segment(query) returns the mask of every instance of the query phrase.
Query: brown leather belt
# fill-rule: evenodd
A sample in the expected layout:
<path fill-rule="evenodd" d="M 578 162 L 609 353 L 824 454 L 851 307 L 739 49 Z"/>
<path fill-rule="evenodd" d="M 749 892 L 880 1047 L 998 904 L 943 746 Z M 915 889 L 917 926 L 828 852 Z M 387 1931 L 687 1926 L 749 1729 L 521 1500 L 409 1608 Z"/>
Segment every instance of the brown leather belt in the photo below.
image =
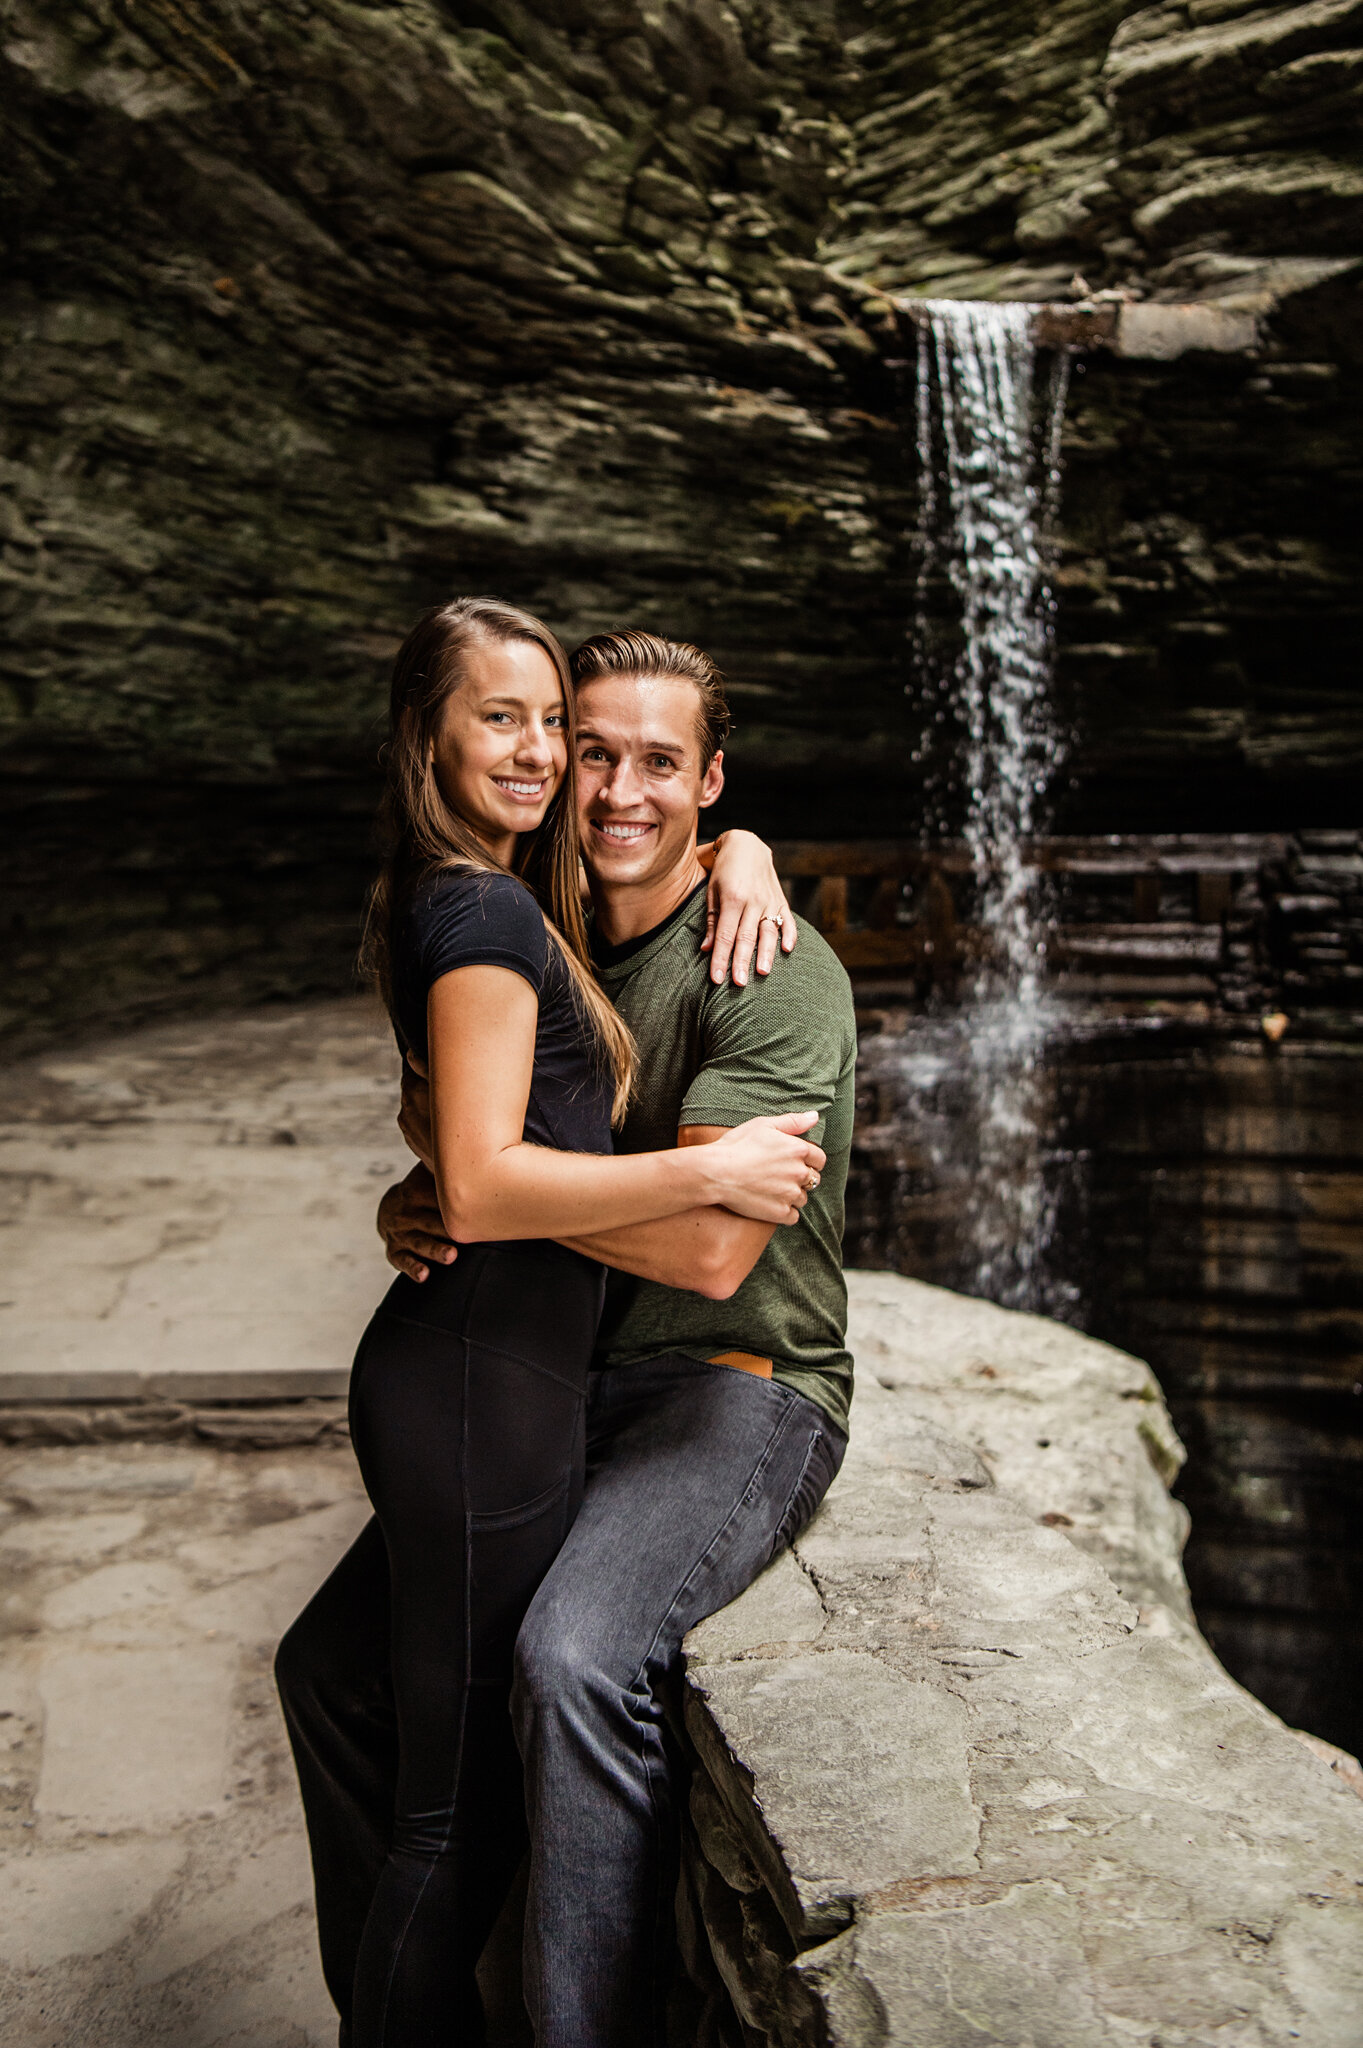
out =
<path fill-rule="evenodd" d="M 713 1355 L 710 1362 L 717 1363 L 750 1373 L 765 1379 L 772 1378 L 773 1362 L 771 1358 L 737 1350 Z"/>

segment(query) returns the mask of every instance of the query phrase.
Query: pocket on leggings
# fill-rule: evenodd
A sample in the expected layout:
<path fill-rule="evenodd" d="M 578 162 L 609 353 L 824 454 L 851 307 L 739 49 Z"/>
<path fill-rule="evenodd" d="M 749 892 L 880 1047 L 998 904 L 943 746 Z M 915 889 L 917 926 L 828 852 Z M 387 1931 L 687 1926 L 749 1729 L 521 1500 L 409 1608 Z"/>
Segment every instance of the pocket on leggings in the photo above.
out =
<path fill-rule="evenodd" d="M 561 1547 L 570 1525 L 576 1491 L 568 1475 L 533 1499 L 514 1508 L 467 1515 L 470 1582 L 470 1682 L 477 1685 L 510 1683 L 516 1637 L 530 1601 Z"/>

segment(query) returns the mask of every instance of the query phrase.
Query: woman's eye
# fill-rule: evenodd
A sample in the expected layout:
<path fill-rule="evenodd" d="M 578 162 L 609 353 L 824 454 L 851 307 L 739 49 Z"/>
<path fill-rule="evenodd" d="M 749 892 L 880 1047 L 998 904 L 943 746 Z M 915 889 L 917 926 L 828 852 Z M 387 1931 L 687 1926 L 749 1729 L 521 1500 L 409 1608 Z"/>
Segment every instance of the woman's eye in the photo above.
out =
<path fill-rule="evenodd" d="M 503 712 L 495 712 L 488 715 L 489 722 L 494 722 L 501 721 L 510 722 L 510 714 Z"/>

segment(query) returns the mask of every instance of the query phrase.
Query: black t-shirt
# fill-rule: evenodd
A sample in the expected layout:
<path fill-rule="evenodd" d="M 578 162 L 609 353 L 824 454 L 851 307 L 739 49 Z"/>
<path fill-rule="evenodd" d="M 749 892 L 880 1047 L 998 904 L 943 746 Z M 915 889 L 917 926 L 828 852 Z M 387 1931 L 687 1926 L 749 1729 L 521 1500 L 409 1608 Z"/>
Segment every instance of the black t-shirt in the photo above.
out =
<path fill-rule="evenodd" d="M 395 920 L 393 958 L 394 1005 L 399 1035 L 424 1061 L 428 1055 L 427 998 L 432 985 L 445 973 L 463 966 L 490 964 L 519 972 L 535 991 L 539 1004 L 531 1087 L 522 1134 L 527 1142 L 566 1151 L 608 1153 L 612 1148 L 610 1117 L 614 1082 L 574 999 L 570 973 L 557 948 L 551 944 L 537 902 L 528 888 L 510 876 L 458 870 L 441 873 L 420 883 Z"/>

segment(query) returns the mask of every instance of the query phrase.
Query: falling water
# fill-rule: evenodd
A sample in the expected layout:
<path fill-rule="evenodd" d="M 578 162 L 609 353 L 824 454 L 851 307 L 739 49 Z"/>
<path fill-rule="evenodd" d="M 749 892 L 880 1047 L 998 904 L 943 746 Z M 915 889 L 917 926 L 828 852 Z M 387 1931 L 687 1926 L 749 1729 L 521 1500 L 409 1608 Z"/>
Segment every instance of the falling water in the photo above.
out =
<path fill-rule="evenodd" d="M 1034 389 L 1033 309 L 1025 305 L 929 300 L 920 309 L 917 420 L 920 473 L 920 616 L 934 571 L 943 566 L 960 605 L 963 650 L 937 684 L 949 697 L 949 723 L 961 734 L 958 822 L 973 868 L 976 915 L 989 943 L 950 1029 L 956 1047 L 945 1060 L 920 1044 L 928 1063 L 919 1080 L 953 1074 L 922 1122 L 939 1174 L 961 1186 L 968 1243 L 962 1247 L 962 1279 L 972 1290 L 1009 1305 L 1064 1311 L 1066 1290 L 1046 1265 L 1058 1200 L 1053 1160 L 1047 1158 L 1048 1115 L 1042 1057 L 1057 1016 L 1042 984 L 1045 962 L 1036 870 L 1026 863 L 1026 842 L 1043 826 L 1046 794 L 1065 751 L 1050 687 L 1053 603 L 1046 579 L 1047 535 L 1058 486 L 1060 437 L 1070 361 L 1060 354 L 1041 404 Z"/>

